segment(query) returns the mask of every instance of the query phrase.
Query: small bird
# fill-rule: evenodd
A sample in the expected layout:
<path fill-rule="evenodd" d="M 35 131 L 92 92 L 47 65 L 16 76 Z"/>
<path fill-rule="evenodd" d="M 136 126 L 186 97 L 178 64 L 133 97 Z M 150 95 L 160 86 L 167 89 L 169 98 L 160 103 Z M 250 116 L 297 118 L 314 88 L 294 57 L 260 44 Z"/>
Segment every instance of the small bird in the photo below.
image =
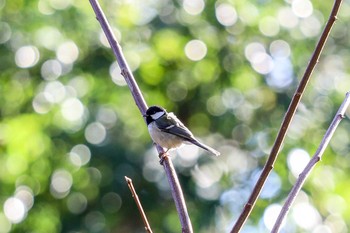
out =
<path fill-rule="evenodd" d="M 150 135 L 154 142 L 161 146 L 161 147 L 166 148 L 166 152 L 171 149 L 176 148 L 180 146 L 184 143 L 191 143 L 206 150 L 210 152 L 217 157 L 220 153 L 212 148 L 200 142 L 195 138 L 191 132 L 172 112 L 168 113 L 165 109 L 159 106 L 152 106 L 147 109 L 145 116 L 144 114 Z"/>

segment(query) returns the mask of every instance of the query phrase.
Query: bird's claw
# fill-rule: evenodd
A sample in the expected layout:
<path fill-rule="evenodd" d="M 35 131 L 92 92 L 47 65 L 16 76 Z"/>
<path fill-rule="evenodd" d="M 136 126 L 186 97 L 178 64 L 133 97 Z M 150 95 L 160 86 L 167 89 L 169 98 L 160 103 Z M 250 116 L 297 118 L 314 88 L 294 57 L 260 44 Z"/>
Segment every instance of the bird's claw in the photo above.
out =
<path fill-rule="evenodd" d="M 163 163 L 167 155 L 166 152 L 161 152 L 163 153 L 159 153 L 159 154 L 160 162 L 159 160 L 160 165 L 163 165 Z"/>

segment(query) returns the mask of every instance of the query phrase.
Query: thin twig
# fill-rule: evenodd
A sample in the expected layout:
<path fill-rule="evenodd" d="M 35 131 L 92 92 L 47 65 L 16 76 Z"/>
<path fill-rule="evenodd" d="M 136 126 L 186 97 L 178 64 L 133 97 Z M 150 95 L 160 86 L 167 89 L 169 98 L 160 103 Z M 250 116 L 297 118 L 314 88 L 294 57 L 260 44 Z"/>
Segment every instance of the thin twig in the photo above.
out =
<path fill-rule="evenodd" d="M 125 58 L 122 52 L 121 47 L 115 37 L 103 12 L 97 0 L 89 0 L 92 7 L 96 15 L 97 20 L 99 21 L 112 49 L 121 70 L 121 73 L 125 79 L 131 92 L 135 102 L 141 113 L 143 117 L 148 107 L 146 103 L 134 77 L 128 66 Z M 170 185 L 172 191 L 172 195 L 176 206 L 182 228 L 182 233 L 193 233 L 192 227 L 182 190 L 178 180 L 177 175 L 173 166 L 171 159 L 165 154 L 162 164 L 167 175 L 168 181 Z M 164 153 L 164 149 L 158 145 L 155 145 L 160 155 Z"/>
<path fill-rule="evenodd" d="M 314 155 L 299 176 L 294 186 L 289 194 L 285 203 L 276 221 L 271 233 L 279 233 L 282 223 L 286 216 L 289 210 L 301 188 L 307 178 L 316 164 L 316 163 L 320 161 L 324 152 L 330 141 L 336 129 L 340 122 L 344 117 L 345 112 L 350 104 L 350 92 L 348 92 L 343 102 L 337 112 L 331 124 L 325 134 L 317 150 Z"/>
<path fill-rule="evenodd" d="M 257 182 L 241 214 L 232 229 L 230 233 L 238 233 L 241 229 L 250 214 L 265 183 L 269 174 L 273 168 L 286 134 L 300 101 L 300 100 L 309 81 L 312 73 L 317 63 L 321 53 L 336 19 L 337 19 L 337 14 L 342 1 L 343 0 L 335 0 L 332 11 L 322 34 L 312 56 L 310 61 L 302 78 L 298 87 L 295 92 L 288 109 L 285 115 L 279 131 L 271 151 L 269 157 Z"/>
<path fill-rule="evenodd" d="M 145 213 L 142 206 L 137 194 L 135 190 L 131 179 L 125 176 L 125 179 L 132 194 L 132 196 L 134 199 L 138 208 L 145 226 L 145 230 L 149 233 L 153 233 L 150 226 Z"/>

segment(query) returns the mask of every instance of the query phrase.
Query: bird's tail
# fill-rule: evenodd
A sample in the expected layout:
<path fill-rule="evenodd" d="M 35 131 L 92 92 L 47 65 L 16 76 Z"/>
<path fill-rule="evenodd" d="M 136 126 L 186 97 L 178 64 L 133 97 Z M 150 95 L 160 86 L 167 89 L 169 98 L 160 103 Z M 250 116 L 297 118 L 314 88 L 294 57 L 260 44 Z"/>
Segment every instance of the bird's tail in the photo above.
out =
<path fill-rule="evenodd" d="M 199 140 L 193 139 L 195 140 L 191 140 L 190 142 L 208 151 L 212 153 L 213 155 L 217 156 L 221 155 L 219 154 L 221 153 L 212 148 L 198 141 Z"/>

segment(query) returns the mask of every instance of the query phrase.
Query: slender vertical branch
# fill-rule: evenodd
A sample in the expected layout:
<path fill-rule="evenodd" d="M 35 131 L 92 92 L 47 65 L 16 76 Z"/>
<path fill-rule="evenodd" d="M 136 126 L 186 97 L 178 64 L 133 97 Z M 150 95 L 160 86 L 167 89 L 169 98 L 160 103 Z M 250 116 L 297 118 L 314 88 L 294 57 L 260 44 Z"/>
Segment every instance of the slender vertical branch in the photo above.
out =
<path fill-rule="evenodd" d="M 125 176 L 125 179 L 132 194 L 132 196 L 134 199 L 138 208 L 143 221 L 145 226 L 145 230 L 149 233 L 153 233 L 150 226 L 145 213 L 142 206 L 137 194 L 134 187 L 131 179 Z"/>
<path fill-rule="evenodd" d="M 89 0 L 96 15 L 96 19 L 100 22 L 101 27 L 104 32 L 109 43 L 115 56 L 119 66 L 121 70 L 121 73 L 127 83 L 132 95 L 133 95 L 136 104 L 141 112 L 142 115 L 144 115 L 147 109 L 147 105 L 136 82 L 134 77 L 130 69 L 122 52 L 121 46 L 116 39 L 108 22 L 97 0 Z"/>
<path fill-rule="evenodd" d="M 121 47 L 115 37 L 103 12 L 97 0 L 89 0 L 91 5 L 102 28 L 107 38 L 119 65 L 121 70 L 121 73 L 125 79 L 131 92 L 135 102 L 139 109 L 142 115 L 144 116 L 147 109 L 147 105 L 131 71 L 128 66 L 122 51 Z M 175 169 L 173 169 L 173 165 L 171 160 L 165 153 L 162 165 L 165 170 L 172 191 L 172 195 L 176 206 L 182 228 L 182 233 L 191 233 L 193 232 L 183 193 L 176 174 Z M 164 153 L 164 149 L 158 145 L 155 145 L 160 155 Z"/>
<path fill-rule="evenodd" d="M 276 221 L 271 233 L 279 233 L 282 223 L 286 216 L 297 195 L 300 191 L 302 186 L 316 164 L 317 162 L 321 160 L 322 156 L 332 137 L 336 129 L 340 122 L 344 117 L 345 112 L 348 107 L 350 103 L 350 92 L 348 92 L 342 104 L 338 110 L 330 126 L 326 132 L 317 150 L 314 155 L 299 176 L 294 186 L 289 194 L 285 203 Z"/>
<path fill-rule="evenodd" d="M 273 168 L 278 155 L 290 124 L 295 114 L 295 113 L 305 89 L 310 79 L 310 77 L 317 63 L 334 23 L 337 18 L 337 14 L 341 4 L 342 0 L 335 0 L 331 13 L 326 25 L 313 53 L 311 59 L 301 80 L 295 92 L 288 109 L 285 115 L 279 131 L 271 151 L 269 157 L 257 182 L 242 212 L 232 229 L 230 233 L 235 233 L 239 232 L 242 227 L 250 214 L 264 185 L 266 181 L 268 176 Z"/>

